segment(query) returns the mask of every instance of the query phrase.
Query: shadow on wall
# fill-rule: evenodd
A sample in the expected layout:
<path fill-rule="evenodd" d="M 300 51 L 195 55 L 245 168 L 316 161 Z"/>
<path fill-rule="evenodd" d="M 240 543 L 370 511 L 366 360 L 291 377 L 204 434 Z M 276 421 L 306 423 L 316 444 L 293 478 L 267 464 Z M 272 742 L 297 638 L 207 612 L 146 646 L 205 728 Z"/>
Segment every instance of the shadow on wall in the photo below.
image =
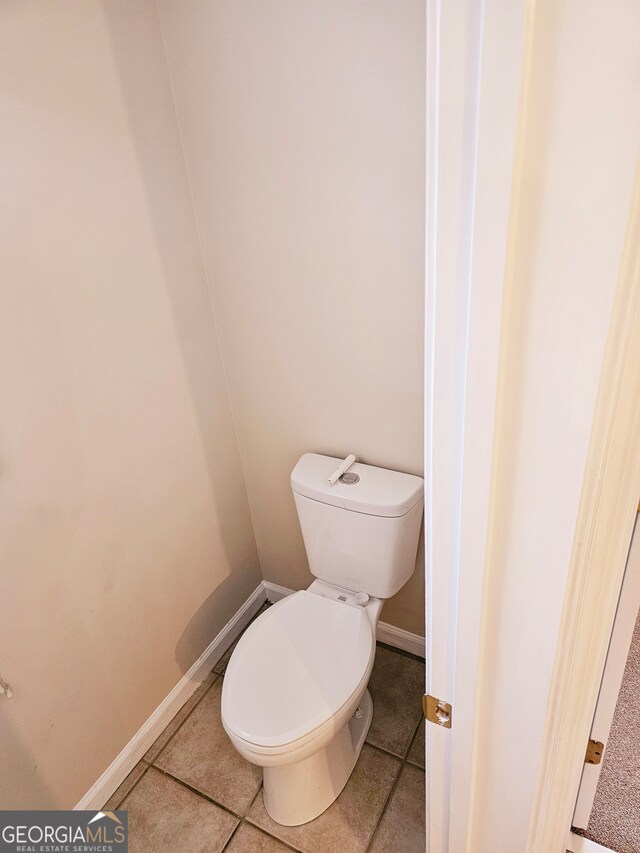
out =
<path fill-rule="evenodd" d="M 154 62 L 149 62 L 150 49 L 140 53 L 139 44 L 142 38 L 148 44 L 150 4 L 130 4 L 126 7 L 103 0 L 102 5 L 129 124 L 154 230 L 164 281 L 200 433 L 202 447 L 217 518 L 211 521 L 217 526 L 231 576 L 224 580 L 194 614 L 178 644 L 175 657 L 184 673 L 211 639 L 211 626 L 227 621 L 229 610 L 235 611 L 261 579 L 257 553 L 229 398 L 205 273 L 201 256 L 196 224 L 173 103 L 159 22 L 157 39 L 153 40 Z M 236 586 L 235 598 L 230 601 L 225 592 L 234 596 L 232 579 Z"/>
<path fill-rule="evenodd" d="M 395 626 L 402 625 L 404 629 L 421 636 L 425 636 L 424 613 L 422 606 L 413 609 L 412 613 L 407 613 L 407 601 L 418 601 L 424 604 L 425 598 L 425 561 L 424 520 L 423 516 L 421 528 L 415 567 L 413 574 L 399 592 L 393 597 L 385 602 L 380 616 L 381 620 Z"/>
<path fill-rule="evenodd" d="M 214 638 L 211 632 L 211 625 L 225 625 L 229 620 L 228 607 L 227 588 L 232 587 L 236 582 L 233 577 L 228 576 L 223 582 L 219 583 L 213 591 L 203 602 L 190 619 L 179 638 L 175 650 L 175 658 L 182 673 L 187 671 Z M 254 591 L 260 580 L 254 584 L 250 592 Z M 241 603 L 245 601 L 251 593 L 247 593 Z"/>
<path fill-rule="evenodd" d="M 22 742 L 17 732 L 13 729 L 10 719 L 11 715 L 20 712 L 20 698 L 16 696 L 11 700 L 2 701 L 14 703 L 11 708 L 3 707 L 0 716 L 0 741 L 2 752 L 2 763 L 5 768 L 13 768 L 10 772 L 0 773 L 0 808 L 5 809 L 44 808 L 55 809 L 60 807 L 56 800 L 55 793 L 46 786 L 38 769 L 38 761 Z"/>

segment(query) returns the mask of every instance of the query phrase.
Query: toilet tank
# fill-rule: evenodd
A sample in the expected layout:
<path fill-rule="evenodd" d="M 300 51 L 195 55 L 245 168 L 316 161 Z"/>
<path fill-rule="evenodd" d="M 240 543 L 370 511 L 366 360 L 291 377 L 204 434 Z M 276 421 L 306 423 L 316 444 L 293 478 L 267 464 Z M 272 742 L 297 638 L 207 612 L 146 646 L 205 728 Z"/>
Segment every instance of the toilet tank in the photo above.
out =
<path fill-rule="evenodd" d="M 291 474 L 291 483 L 311 572 L 318 578 L 335 585 L 383 599 L 393 596 L 407 581 L 414 571 L 424 500 L 423 478 L 412 475 L 358 463 L 352 464 L 344 479 L 351 480 L 357 475 L 357 482 L 338 481 L 332 487 L 326 481 L 343 459 L 310 453 L 302 456 Z"/>

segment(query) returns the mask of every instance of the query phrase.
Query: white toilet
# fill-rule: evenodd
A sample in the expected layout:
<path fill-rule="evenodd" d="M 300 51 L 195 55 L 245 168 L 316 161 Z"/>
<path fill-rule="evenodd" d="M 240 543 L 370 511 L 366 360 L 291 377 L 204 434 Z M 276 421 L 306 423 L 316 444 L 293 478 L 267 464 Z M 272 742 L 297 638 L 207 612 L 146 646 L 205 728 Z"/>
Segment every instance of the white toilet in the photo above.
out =
<path fill-rule="evenodd" d="M 413 574 L 423 509 L 423 480 L 419 477 L 357 463 L 332 487 L 326 481 L 342 460 L 317 454 L 304 454 L 292 472 L 291 482 L 311 571 L 317 578 L 307 590 L 294 593 L 268 609 L 243 634 L 227 666 L 222 693 L 222 723 L 235 748 L 249 761 L 264 768 L 264 804 L 272 819 L 284 825 L 301 825 L 318 816 L 337 798 L 354 768 L 371 723 L 374 708 L 367 686 L 374 660 L 376 626 L 384 600 L 395 594 Z"/>

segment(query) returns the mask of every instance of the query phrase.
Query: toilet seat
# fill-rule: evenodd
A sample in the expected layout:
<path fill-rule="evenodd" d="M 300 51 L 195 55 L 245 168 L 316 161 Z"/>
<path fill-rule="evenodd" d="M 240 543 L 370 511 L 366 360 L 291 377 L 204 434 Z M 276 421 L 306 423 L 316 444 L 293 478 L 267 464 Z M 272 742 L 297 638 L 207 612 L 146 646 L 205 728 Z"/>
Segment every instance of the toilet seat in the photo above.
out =
<path fill-rule="evenodd" d="M 342 712 L 365 688 L 372 667 L 375 645 L 371 624 L 364 608 L 351 606 L 307 591 L 302 591 L 289 596 L 269 609 L 247 629 L 235 649 L 225 675 L 222 698 L 222 719 L 228 734 L 255 751 L 267 754 L 295 750 L 337 724 L 343 725 Z"/>

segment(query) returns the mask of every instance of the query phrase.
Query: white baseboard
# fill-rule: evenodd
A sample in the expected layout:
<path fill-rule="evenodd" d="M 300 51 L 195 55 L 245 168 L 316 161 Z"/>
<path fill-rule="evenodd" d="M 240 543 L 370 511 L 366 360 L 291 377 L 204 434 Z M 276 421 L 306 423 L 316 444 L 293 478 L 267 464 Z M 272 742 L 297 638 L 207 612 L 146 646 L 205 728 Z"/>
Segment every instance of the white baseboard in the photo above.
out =
<path fill-rule="evenodd" d="M 425 659 L 425 638 L 396 627 L 385 622 L 379 621 L 377 627 L 377 640 L 391 646 L 414 654 Z M 291 594 L 293 590 L 287 588 L 268 581 L 263 581 L 263 586 L 268 600 L 275 602 Z"/>
<path fill-rule="evenodd" d="M 414 654 L 424 659 L 425 657 L 425 638 L 419 635 L 414 634 L 384 622 L 378 622 L 377 629 L 377 640 L 391 646 Z"/>
<path fill-rule="evenodd" d="M 263 580 L 247 600 L 213 640 L 198 659 L 170 692 L 100 777 L 74 808 L 80 810 L 100 809 L 139 761 L 175 715 L 207 676 L 218 661 L 242 632 L 266 600 L 276 602 L 291 594 L 293 590 Z M 378 622 L 377 639 L 387 644 L 423 657 L 425 653 L 425 642 L 424 638 L 382 622 Z M 589 853 L 585 847 L 580 853 Z"/>
<path fill-rule="evenodd" d="M 284 587 L 268 581 L 263 581 L 263 585 L 266 595 L 266 599 L 274 603 L 292 594 L 294 590 Z"/>
<path fill-rule="evenodd" d="M 175 686 L 95 783 L 75 806 L 77 810 L 89 810 L 101 808 L 139 761 L 175 715 L 198 687 L 258 611 L 266 599 L 265 588 L 261 583 Z"/>
<path fill-rule="evenodd" d="M 568 848 L 567 846 L 568 853 L 616 853 L 611 849 L 571 832 L 569 837 Z"/>

